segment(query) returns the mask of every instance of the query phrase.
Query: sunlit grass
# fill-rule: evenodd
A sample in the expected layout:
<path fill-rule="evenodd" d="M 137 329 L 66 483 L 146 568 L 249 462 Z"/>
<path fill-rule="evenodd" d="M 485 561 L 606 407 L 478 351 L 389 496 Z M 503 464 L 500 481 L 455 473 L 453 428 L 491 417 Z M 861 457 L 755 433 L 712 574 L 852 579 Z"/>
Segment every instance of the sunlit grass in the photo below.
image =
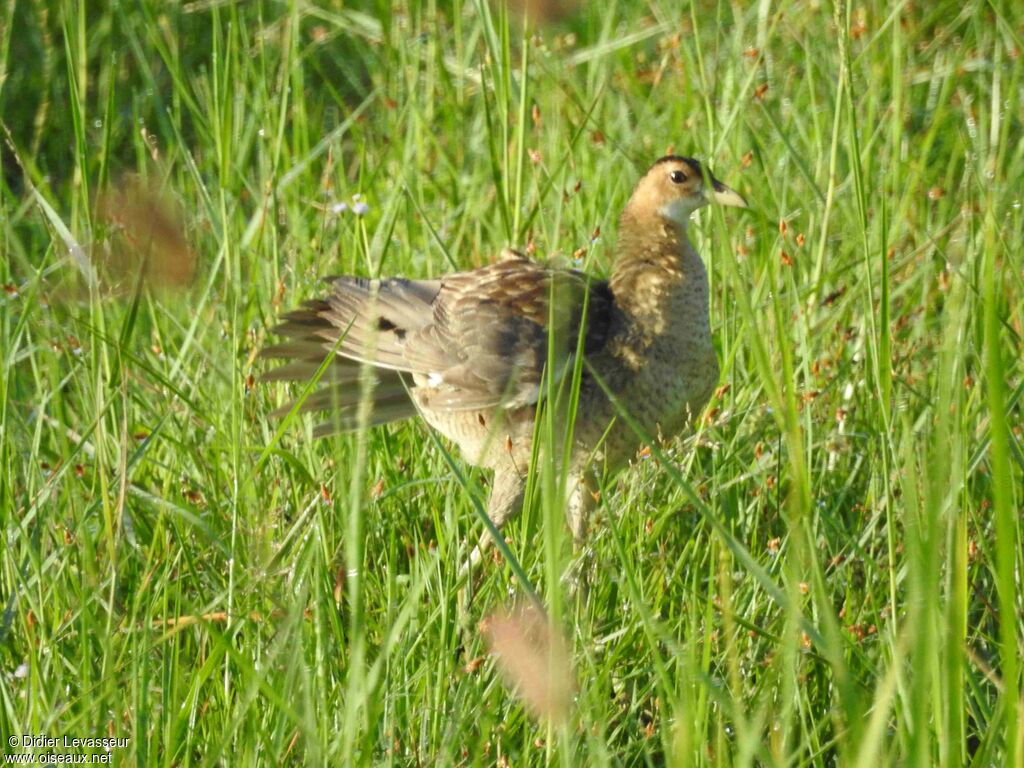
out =
<path fill-rule="evenodd" d="M 556 26 L 522 28 L 515 11 L 481 3 L 366 6 L 141 2 L 106 6 L 7 2 L 0 28 L 0 156 L 0 516 L 0 731 L 10 734 L 129 737 L 114 759 L 157 765 L 275 763 L 433 765 L 1020 765 L 1024 757 L 1019 657 L 1024 649 L 1021 414 L 1024 300 L 1021 14 L 1009 4 L 859 5 L 587 4 Z M 484 530 L 475 510 L 488 482 L 417 423 L 315 441 L 304 417 L 280 427 L 268 414 L 299 392 L 255 382 L 264 365 L 254 357 L 280 313 L 316 294 L 328 274 L 430 276 L 487 263 L 508 244 L 609 271 L 619 212 L 639 172 L 669 149 L 701 158 L 754 204 L 751 212 L 705 210 L 691 230 L 710 271 L 721 386 L 692 435 L 645 451 L 630 471 L 606 478 L 592 528 L 590 590 L 568 593 L 561 575 L 576 563 L 558 504 L 559 473 L 538 471 L 528 510 L 507 529 L 510 556 L 489 560 L 466 616 L 459 607 L 460 567 Z M 576 689 L 565 721 L 536 721 L 499 674 L 476 622 L 525 601 L 534 588 L 566 636 Z M 153 249 L 109 207 L 119 189 L 171 200 L 182 211 L 187 248 Z M 196 261 L 189 286 L 127 271 L 116 281 L 103 266 L 150 254 Z"/>

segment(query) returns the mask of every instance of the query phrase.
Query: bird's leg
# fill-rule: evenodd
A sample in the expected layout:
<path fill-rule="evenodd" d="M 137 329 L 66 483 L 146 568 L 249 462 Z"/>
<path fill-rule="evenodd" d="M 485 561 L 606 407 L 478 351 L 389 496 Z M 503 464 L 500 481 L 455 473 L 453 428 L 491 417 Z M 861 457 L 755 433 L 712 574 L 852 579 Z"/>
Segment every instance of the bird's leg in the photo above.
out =
<path fill-rule="evenodd" d="M 493 524 L 500 531 L 508 521 L 517 515 L 521 510 L 526 487 L 526 478 L 512 467 L 496 470 L 488 503 L 487 514 Z M 476 585 L 472 584 L 473 589 L 468 589 L 479 564 L 493 543 L 493 538 L 490 530 L 485 530 L 479 542 L 470 555 L 468 562 L 463 566 L 461 575 L 468 580 L 462 591 L 463 598 L 469 593 L 470 600 Z M 466 599 L 459 602 L 466 603 Z"/>
<path fill-rule="evenodd" d="M 521 512 L 526 486 L 526 478 L 511 470 L 496 470 L 488 503 L 487 514 L 493 524 L 500 531 L 506 523 Z M 471 570 L 478 564 L 487 550 L 494 542 L 490 530 L 485 530 L 478 545 L 470 556 Z"/>
<path fill-rule="evenodd" d="M 596 502 L 592 479 L 589 473 L 579 475 L 570 475 L 566 512 L 567 522 L 573 537 L 574 547 L 578 550 L 583 548 L 586 538 L 590 514 L 594 507 Z"/>
<path fill-rule="evenodd" d="M 592 563 L 592 550 L 585 546 L 590 514 L 596 503 L 596 495 L 593 476 L 588 472 L 578 475 L 570 475 L 566 511 L 567 522 L 573 537 L 574 548 L 577 556 L 563 578 L 572 593 L 580 593 L 585 597 L 587 593 L 590 567 Z"/>

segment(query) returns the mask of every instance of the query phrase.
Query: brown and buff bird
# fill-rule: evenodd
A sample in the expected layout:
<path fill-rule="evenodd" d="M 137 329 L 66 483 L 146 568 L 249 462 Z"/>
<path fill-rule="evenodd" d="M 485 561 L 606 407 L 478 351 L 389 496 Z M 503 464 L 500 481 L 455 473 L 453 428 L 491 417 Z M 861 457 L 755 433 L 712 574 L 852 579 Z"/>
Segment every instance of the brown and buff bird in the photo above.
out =
<path fill-rule="evenodd" d="M 274 331 L 289 340 L 263 350 L 264 357 L 292 360 L 263 377 L 270 380 L 309 380 L 321 367 L 327 355 L 335 355 L 323 379 L 329 384 L 306 399 L 301 410 L 329 410 L 329 421 L 317 428 L 320 435 L 419 416 L 459 447 L 467 461 L 495 472 L 487 512 L 498 528 L 521 510 L 533 445 L 534 424 L 550 358 L 555 383 L 573 371 L 578 350 L 584 354 L 572 443 L 567 455 L 558 456 L 569 476 L 566 516 L 577 545 L 584 541 L 596 468 L 624 466 L 641 444 L 631 419 L 646 435 L 675 436 L 704 407 L 718 380 L 718 366 L 709 326 L 707 273 L 686 232 L 690 214 L 709 202 L 746 208 L 746 202 L 694 159 L 667 155 L 656 162 L 638 183 L 621 217 L 612 276 L 606 282 L 574 270 L 551 268 L 508 250 L 492 265 L 431 280 L 332 278 L 330 294 L 288 314 Z M 372 390 L 361 367 L 373 368 Z M 371 401 L 369 413 L 360 403 Z"/>

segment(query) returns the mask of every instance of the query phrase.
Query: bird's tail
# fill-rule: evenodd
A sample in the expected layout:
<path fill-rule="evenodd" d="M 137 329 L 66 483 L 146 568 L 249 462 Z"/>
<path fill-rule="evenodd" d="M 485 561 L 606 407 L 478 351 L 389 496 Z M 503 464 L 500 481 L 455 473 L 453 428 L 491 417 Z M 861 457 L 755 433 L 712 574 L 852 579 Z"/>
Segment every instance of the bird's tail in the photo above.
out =
<path fill-rule="evenodd" d="M 413 417 L 416 411 L 400 372 L 371 366 L 338 354 L 339 349 L 344 343 L 346 329 L 340 328 L 327 317 L 333 308 L 325 301 L 318 300 L 305 303 L 302 308 L 284 315 L 284 321 L 271 331 L 287 340 L 265 348 L 259 354 L 262 358 L 288 361 L 262 375 L 261 381 L 282 381 L 311 382 L 331 357 L 321 376 L 318 388 L 274 411 L 273 416 L 282 417 L 296 410 L 300 413 L 316 411 L 328 413 L 328 419 L 316 427 L 314 433 L 317 437 L 369 427 Z"/>

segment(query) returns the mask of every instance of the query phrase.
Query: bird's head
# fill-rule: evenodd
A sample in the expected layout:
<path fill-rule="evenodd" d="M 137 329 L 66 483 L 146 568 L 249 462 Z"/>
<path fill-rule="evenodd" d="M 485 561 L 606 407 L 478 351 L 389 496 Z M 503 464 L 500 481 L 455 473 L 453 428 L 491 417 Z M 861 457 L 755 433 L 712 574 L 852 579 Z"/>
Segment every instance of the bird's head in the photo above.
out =
<path fill-rule="evenodd" d="M 685 227 L 690 215 L 696 210 L 711 202 L 743 208 L 747 207 L 746 200 L 736 192 L 716 179 L 710 171 L 695 159 L 671 155 L 659 159 L 639 182 L 630 200 L 629 207 L 647 213 L 651 213 Z"/>

